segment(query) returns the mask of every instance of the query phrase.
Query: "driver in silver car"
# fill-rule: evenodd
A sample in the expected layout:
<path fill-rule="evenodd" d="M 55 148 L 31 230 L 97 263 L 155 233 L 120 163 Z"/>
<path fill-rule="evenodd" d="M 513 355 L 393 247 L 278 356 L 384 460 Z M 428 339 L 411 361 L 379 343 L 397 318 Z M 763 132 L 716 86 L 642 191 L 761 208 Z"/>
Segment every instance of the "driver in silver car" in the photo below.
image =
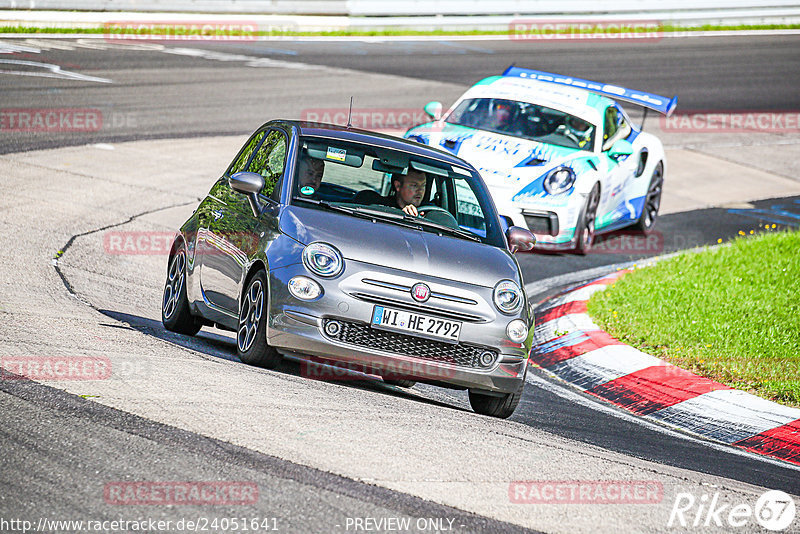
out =
<path fill-rule="evenodd" d="M 385 197 L 372 190 L 364 190 L 357 194 L 353 200 L 357 203 L 368 205 L 380 205 L 400 209 L 408 215 L 416 217 L 420 215 L 418 208 L 424 200 L 427 182 L 427 173 L 411 168 L 407 174 L 396 173 L 392 175 L 392 191 Z"/>
<path fill-rule="evenodd" d="M 387 205 L 400 208 L 407 214 L 413 216 L 418 216 L 419 214 L 417 209 L 421 204 L 423 200 L 427 182 L 426 173 L 415 169 L 409 169 L 407 175 L 397 174 L 393 175 L 392 184 L 396 194 L 387 198 Z"/>

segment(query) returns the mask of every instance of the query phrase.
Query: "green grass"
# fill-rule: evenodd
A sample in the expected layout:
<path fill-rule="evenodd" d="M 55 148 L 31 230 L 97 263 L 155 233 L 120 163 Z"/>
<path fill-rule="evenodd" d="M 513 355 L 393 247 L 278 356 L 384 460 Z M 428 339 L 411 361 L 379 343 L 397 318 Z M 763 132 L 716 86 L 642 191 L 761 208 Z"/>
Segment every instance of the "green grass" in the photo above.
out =
<path fill-rule="evenodd" d="M 688 253 L 630 273 L 604 291 L 594 295 L 588 305 L 589 313 L 597 324 L 621 341 L 678 366 L 730 386 L 791 406 L 800 406 L 800 232 L 768 232 L 752 236 L 740 236 L 727 245 L 697 253 Z"/>
<path fill-rule="evenodd" d="M 136 35 L 158 35 L 167 34 L 173 36 L 194 36 L 206 38 L 215 36 L 226 37 L 262 37 L 347 36 L 464 36 L 487 35 L 510 35 L 508 29 L 494 30 L 421 30 L 399 29 L 360 30 L 302 31 L 259 31 L 253 32 L 221 29 L 217 30 L 181 29 L 177 25 L 162 24 L 160 28 L 134 28 L 98 27 L 88 28 L 66 27 L 8 26 L 0 26 L 0 34 L 67 34 L 78 33 L 83 34 Z M 656 27 L 611 27 L 600 30 L 573 28 L 561 30 L 540 30 L 535 33 L 544 35 L 603 33 L 608 34 L 629 33 L 670 32 L 766 30 L 799 29 L 800 24 L 708 25 L 685 27 L 666 24 Z M 514 34 L 521 39 L 531 35 L 523 31 L 518 31 Z M 540 25 L 546 21 L 537 21 Z"/>

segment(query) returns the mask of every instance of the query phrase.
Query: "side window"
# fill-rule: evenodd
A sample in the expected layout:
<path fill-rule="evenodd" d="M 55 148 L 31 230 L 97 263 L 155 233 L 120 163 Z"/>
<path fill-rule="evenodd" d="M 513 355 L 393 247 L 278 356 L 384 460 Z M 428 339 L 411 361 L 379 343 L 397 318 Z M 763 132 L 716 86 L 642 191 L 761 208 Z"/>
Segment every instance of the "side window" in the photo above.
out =
<path fill-rule="evenodd" d="M 609 106 L 606 111 L 604 125 L 603 150 L 607 150 L 611 145 L 607 146 L 610 139 L 613 139 L 618 127 L 617 122 L 617 115 L 618 113 L 615 107 Z"/>
<path fill-rule="evenodd" d="M 281 132 L 273 130 L 269 132 L 253 158 L 247 170 L 259 174 L 265 178 L 265 186 L 261 193 L 266 196 L 271 196 L 282 176 L 285 167 L 286 149 L 286 140 L 284 136 Z"/>
<path fill-rule="evenodd" d="M 236 159 L 231 165 L 229 172 L 229 174 L 232 174 L 246 170 L 247 163 L 254 151 L 261 141 L 266 133 L 267 132 L 261 131 L 251 137 L 242 149 Z"/>
<path fill-rule="evenodd" d="M 626 138 L 631 133 L 631 128 L 625 118 L 625 115 L 615 106 L 609 106 L 606 111 L 604 122 L 604 134 L 602 150 L 605 151 L 610 149 L 615 141 Z"/>
<path fill-rule="evenodd" d="M 463 180 L 455 180 L 455 191 L 457 199 L 456 203 L 457 219 L 459 225 L 475 232 L 475 233 L 484 237 L 486 236 L 486 222 L 484 218 L 482 210 L 475 195 L 469 185 Z"/>

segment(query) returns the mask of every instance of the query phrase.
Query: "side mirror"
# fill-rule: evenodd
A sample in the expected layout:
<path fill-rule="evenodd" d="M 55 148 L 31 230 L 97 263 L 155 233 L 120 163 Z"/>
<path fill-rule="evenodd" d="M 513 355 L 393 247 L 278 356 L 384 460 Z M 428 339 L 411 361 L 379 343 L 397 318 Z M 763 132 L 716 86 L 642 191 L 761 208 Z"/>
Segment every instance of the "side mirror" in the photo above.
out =
<path fill-rule="evenodd" d="M 621 140 L 616 141 L 609 150 L 609 157 L 616 159 L 624 156 L 628 156 L 632 155 L 634 151 L 633 146 L 630 142 L 624 139 L 619 139 Z"/>
<path fill-rule="evenodd" d="M 251 172 L 239 172 L 230 176 L 228 180 L 229 185 L 233 190 L 246 195 L 250 204 L 252 210 L 255 217 L 259 216 L 263 210 L 263 206 L 259 200 L 257 195 L 265 187 L 265 179 L 259 174 Z"/>
<path fill-rule="evenodd" d="M 512 253 L 529 251 L 533 249 L 536 241 L 535 235 L 528 230 L 517 226 L 511 226 L 506 232 L 506 236 L 509 244 L 509 248 Z"/>
<path fill-rule="evenodd" d="M 434 120 L 439 120 L 441 117 L 443 106 L 441 102 L 436 101 L 432 101 L 425 105 L 423 109 L 426 114 Z"/>

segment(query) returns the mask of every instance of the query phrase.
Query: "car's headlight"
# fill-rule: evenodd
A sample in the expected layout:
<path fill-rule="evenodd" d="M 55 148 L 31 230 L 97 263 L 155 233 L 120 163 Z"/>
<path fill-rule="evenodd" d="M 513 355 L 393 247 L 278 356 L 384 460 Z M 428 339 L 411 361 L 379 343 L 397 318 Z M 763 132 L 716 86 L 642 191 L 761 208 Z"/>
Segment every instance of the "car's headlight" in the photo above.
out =
<path fill-rule="evenodd" d="M 522 319 L 515 319 L 508 324 L 506 331 L 509 340 L 515 343 L 522 343 L 527 339 L 529 332 L 527 324 Z"/>
<path fill-rule="evenodd" d="M 555 195 L 568 191 L 575 184 L 576 176 L 575 171 L 568 167 L 558 167 L 548 172 L 544 179 L 543 185 L 545 190 L 550 194 Z"/>
<path fill-rule="evenodd" d="M 504 280 L 495 285 L 493 298 L 495 306 L 502 312 L 508 314 L 515 313 L 521 308 L 524 301 L 524 296 L 521 290 L 517 284 L 510 280 Z"/>
<path fill-rule="evenodd" d="M 288 284 L 289 292 L 298 299 L 308 301 L 316 299 L 322 294 L 322 288 L 316 281 L 304 276 L 298 276 L 291 278 Z"/>
<path fill-rule="evenodd" d="M 311 272 L 322 277 L 332 277 L 341 273 L 343 269 L 344 263 L 341 255 L 337 249 L 328 244 L 320 242 L 316 242 L 308 245 L 304 250 L 302 256 L 303 262 L 306 268 Z"/>

